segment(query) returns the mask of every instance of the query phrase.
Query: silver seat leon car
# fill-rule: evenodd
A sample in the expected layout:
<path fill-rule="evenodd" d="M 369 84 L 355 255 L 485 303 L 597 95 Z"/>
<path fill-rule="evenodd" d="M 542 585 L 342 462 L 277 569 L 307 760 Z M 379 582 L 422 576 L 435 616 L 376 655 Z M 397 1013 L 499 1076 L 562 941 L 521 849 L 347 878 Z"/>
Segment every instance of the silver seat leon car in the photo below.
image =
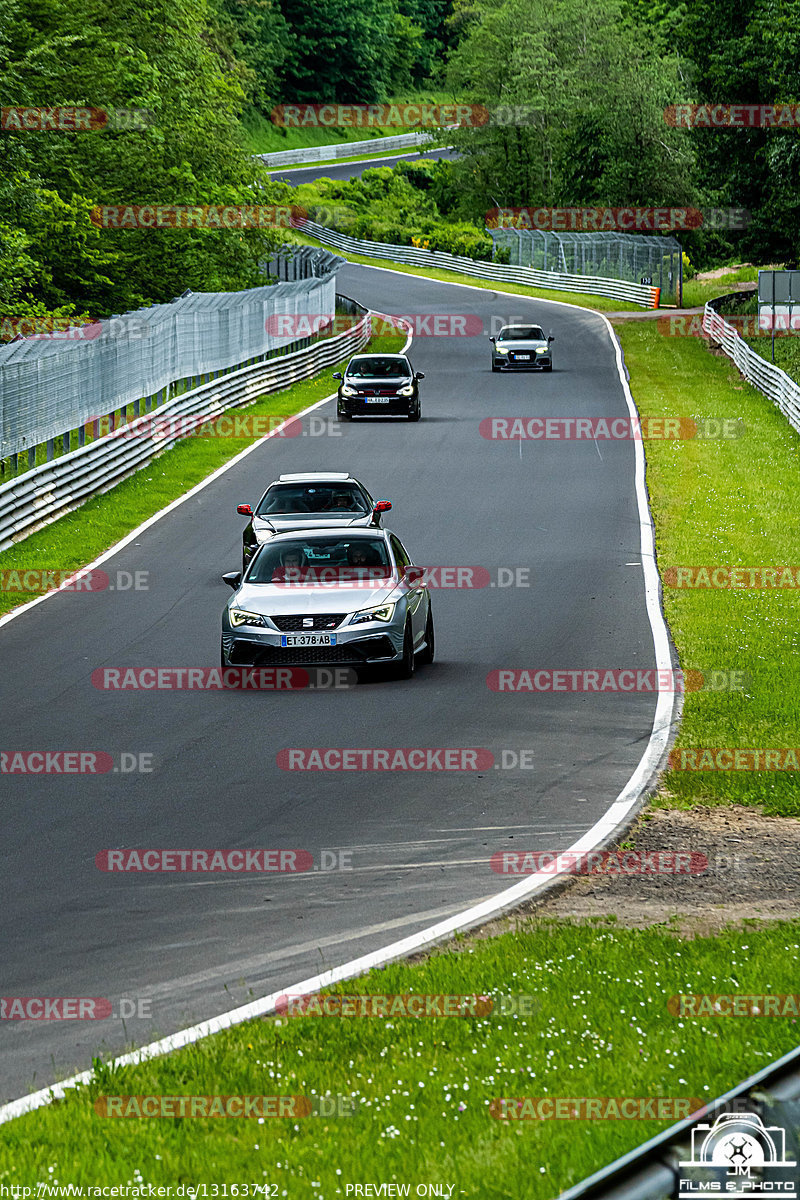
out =
<path fill-rule="evenodd" d="M 432 663 L 434 655 L 434 632 L 430 598 L 422 568 L 415 567 L 397 535 L 381 528 L 338 528 L 322 526 L 278 534 L 258 549 L 244 572 L 230 572 L 222 577 L 235 591 L 222 613 L 221 661 L 223 668 L 238 666 L 268 666 L 347 665 L 353 667 L 384 666 L 402 678 L 412 678 L 417 663 Z"/>

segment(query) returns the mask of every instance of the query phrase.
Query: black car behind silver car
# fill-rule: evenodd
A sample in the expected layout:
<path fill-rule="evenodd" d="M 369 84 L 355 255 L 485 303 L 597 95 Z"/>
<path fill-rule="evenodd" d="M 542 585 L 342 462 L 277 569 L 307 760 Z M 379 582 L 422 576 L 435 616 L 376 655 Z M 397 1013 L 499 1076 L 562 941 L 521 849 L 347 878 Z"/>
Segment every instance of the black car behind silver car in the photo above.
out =
<path fill-rule="evenodd" d="M 424 378 L 424 372 L 415 372 L 405 354 L 365 354 L 355 356 L 349 363 L 343 375 L 337 371 L 333 377 L 341 381 L 338 391 L 337 413 L 340 420 L 349 420 L 354 416 L 405 416 L 412 421 L 419 421 L 421 413 L 418 381 Z"/>

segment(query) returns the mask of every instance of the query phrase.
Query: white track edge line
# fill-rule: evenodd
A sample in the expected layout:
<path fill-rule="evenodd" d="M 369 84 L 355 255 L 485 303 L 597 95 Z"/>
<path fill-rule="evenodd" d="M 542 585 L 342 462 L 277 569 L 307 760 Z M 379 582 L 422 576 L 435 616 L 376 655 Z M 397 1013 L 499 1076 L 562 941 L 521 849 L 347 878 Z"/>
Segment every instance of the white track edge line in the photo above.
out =
<path fill-rule="evenodd" d="M 134 1066 L 169 1053 L 244 1022 L 273 1012 L 279 1000 L 290 993 L 310 994 L 432 946 L 456 933 L 483 923 L 516 906 L 570 873 L 571 862 L 568 856 L 592 850 L 612 836 L 642 799 L 667 750 L 676 694 L 660 689 L 648 744 L 631 778 L 603 816 L 556 860 L 560 870 L 536 873 L 502 892 L 420 932 L 252 1002 L 185 1029 L 112 1060 L 111 1069 Z M 645 459 L 642 439 L 634 439 L 635 475 L 646 608 L 651 629 L 659 681 L 672 667 L 668 632 L 660 601 L 659 575 L 656 568 L 654 531 L 645 484 Z M 0 1125 L 64 1097 L 69 1090 L 92 1082 L 94 1070 L 88 1070 L 0 1107 Z M 614 348 L 617 369 L 631 419 L 638 415 L 625 373 L 621 346 L 607 317 L 596 310 L 589 310 L 602 318 Z M 139 528 L 147 527 L 262 443 L 264 438 Z M 135 535 L 130 535 L 97 561 L 103 561 Z M 332 395 L 303 411 L 307 412 L 328 401 Z M 423 276 L 416 276 L 430 282 L 444 282 Z M 582 307 L 563 302 L 566 306 L 585 311 Z M 538 297 L 521 297 L 536 301 Z"/>

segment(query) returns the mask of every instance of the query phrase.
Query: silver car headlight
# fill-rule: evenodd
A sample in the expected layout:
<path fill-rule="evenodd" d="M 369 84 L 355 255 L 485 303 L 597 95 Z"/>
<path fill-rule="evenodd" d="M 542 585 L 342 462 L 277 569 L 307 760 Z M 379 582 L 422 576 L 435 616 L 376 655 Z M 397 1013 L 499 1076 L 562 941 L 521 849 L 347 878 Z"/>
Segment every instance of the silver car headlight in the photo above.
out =
<path fill-rule="evenodd" d="M 510 348 L 500 345 L 495 346 L 496 353 L 501 354 L 508 354 Z"/>
<path fill-rule="evenodd" d="M 357 395 L 357 390 L 348 385 L 343 385 L 341 389 L 342 395 L 346 397 L 352 397 Z"/>
<path fill-rule="evenodd" d="M 536 352 L 538 354 L 545 354 L 549 352 L 548 347 L 544 346 L 546 347 L 537 347 Z"/>
<path fill-rule="evenodd" d="M 412 396 L 414 392 L 413 384 L 410 384 L 403 387 L 398 390 L 398 395 L 403 396 Z"/>
<path fill-rule="evenodd" d="M 229 614 L 231 625 L 235 628 L 245 625 L 258 626 L 266 626 L 266 619 L 260 614 L 236 608 L 230 608 Z"/>
<path fill-rule="evenodd" d="M 396 607 L 396 603 L 388 603 L 382 605 L 357 612 L 351 617 L 350 624 L 354 624 L 371 621 L 377 621 L 388 622 L 392 620 Z"/>

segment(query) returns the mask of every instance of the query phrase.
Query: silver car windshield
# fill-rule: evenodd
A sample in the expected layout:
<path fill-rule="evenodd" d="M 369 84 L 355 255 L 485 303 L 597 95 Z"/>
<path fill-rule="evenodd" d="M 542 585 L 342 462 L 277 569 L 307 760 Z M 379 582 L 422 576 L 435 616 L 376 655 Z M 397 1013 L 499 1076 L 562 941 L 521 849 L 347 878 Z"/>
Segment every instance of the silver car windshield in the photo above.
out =
<path fill-rule="evenodd" d="M 351 484 L 311 485 L 276 485 L 268 490 L 257 507 L 256 515 L 261 516 L 305 515 L 312 514 L 344 515 L 348 514 L 363 515 L 370 511 L 365 496 L 357 486 Z"/>
<path fill-rule="evenodd" d="M 400 359 L 381 357 L 353 359 L 345 372 L 348 378 L 400 378 L 409 377 L 411 373 L 409 366 L 404 360 Z"/>
<path fill-rule="evenodd" d="M 535 326 L 509 326 L 502 328 L 497 340 L 502 341 L 529 340 L 545 340 L 545 336 L 541 327 Z"/>
<path fill-rule="evenodd" d="M 269 543 L 260 550 L 253 560 L 245 577 L 247 584 L 331 584 L 365 579 L 384 580 L 391 577 L 393 568 L 384 540 L 366 538 L 314 537 L 304 538 L 299 536 L 276 543 Z"/>

